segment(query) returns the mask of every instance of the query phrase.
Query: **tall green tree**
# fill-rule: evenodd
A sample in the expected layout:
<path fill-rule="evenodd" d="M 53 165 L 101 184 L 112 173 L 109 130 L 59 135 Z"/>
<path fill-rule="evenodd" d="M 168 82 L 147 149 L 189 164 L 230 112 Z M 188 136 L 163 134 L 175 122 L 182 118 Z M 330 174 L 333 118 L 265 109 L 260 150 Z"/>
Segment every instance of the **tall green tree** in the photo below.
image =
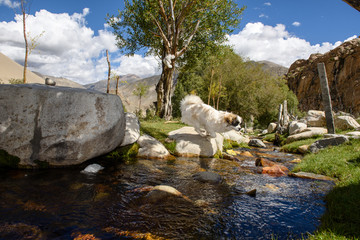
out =
<path fill-rule="evenodd" d="M 233 0 L 125 0 L 125 7 L 123 11 L 119 11 L 119 16 L 108 16 L 108 23 L 113 27 L 117 40 L 117 46 L 130 56 L 141 49 L 145 48 L 148 54 L 156 54 L 162 61 L 162 72 L 161 77 L 156 87 L 157 95 L 157 108 L 156 112 L 158 116 L 167 119 L 171 118 L 172 111 L 171 98 L 173 87 L 173 77 L 176 66 L 187 61 L 186 52 L 197 52 L 208 46 L 223 43 L 226 39 L 226 35 L 232 32 L 239 23 L 242 12 L 245 8 L 239 8 Z"/>

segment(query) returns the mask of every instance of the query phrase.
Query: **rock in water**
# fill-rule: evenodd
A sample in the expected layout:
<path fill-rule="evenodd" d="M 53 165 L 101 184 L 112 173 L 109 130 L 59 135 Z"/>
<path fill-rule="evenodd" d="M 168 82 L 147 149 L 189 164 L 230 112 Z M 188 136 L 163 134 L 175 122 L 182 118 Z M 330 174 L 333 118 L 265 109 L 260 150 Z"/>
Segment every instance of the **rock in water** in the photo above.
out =
<path fill-rule="evenodd" d="M 105 168 L 98 164 L 90 164 L 92 165 L 88 165 L 85 169 L 80 172 L 83 173 L 90 173 L 90 174 L 99 172 L 101 170 Z"/>
<path fill-rule="evenodd" d="M 215 184 L 220 183 L 222 179 L 220 175 L 216 173 L 210 172 L 200 172 L 198 173 L 197 173 L 193 176 L 195 180 L 197 180 L 201 182 L 205 182 Z"/>
<path fill-rule="evenodd" d="M 117 96 L 81 89 L 62 87 L 53 87 L 36 84 L 23 84 L 19 85 L 0 85 L 0 149 L 4 150 L 10 154 L 19 157 L 21 165 L 35 165 L 36 160 L 48 162 L 52 166 L 74 165 L 109 152 L 115 148 L 123 141 L 125 126 L 125 119 L 121 99 Z"/>
<path fill-rule="evenodd" d="M 251 139 L 248 144 L 250 146 L 262 148 L 266 148 L 266 146 L 261 140 L 257 139 Z"/>

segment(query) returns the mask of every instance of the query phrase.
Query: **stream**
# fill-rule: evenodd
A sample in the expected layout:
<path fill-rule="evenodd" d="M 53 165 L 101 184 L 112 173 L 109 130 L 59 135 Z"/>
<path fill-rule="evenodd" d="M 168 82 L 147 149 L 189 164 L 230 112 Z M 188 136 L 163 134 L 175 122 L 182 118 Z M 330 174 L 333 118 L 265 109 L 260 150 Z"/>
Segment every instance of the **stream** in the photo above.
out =
<path fill-rule="evenodd" d="M 296 178 L 285 176 L 277 177 L 259 173 L 259 167 L 255 166 L 256 157 L 262 157 L 280 163 L 291 169 L 295 165 L 290 162 L 300 156 L 279 152 L 271 144 L 265 149 L 256 148 L 250 149 L 234 149 L 239 153 L 236 161 L 208 158 L 184 158 L 180 157 L 173 161 L 140 159 L 131 165 L 123 163 L 104 165 L 105 169 L 96 174 L 79 173 L 84 167 L 28 170 L 0 170 L 0 239 L 183 239 L 300 239 L 315 231 L 320 223 L 320 218 L 325 210 L 324 196 L 334 185 L 330 182 Z M 144 197 L 152 186 L 167 185 L 175 188 L 187 197 L 174 197 L 155 202 L 148 202 Z M 223 180 L 219 183 L 201 182 L 194 178 L 195 174 L 204 171 L 218 173 Z M 256 188 L 256 196 L 244 194 Z M 247 156 L 239 155 L 246 152 Z"/>

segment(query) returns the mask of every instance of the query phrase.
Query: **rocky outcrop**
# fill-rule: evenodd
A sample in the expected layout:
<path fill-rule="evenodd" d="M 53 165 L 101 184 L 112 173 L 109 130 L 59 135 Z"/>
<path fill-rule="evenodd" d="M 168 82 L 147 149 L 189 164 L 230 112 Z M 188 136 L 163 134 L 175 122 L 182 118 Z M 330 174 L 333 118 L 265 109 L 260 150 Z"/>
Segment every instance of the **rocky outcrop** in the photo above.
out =
<path fill-rule="evenodd" d="M 62 87 L 54 87 L 36 84 L 22 84 L 20 85 L 0 85 L 0 149 L 20 159 L 20 165 L 36 165 L 36 161 L 45 162 L 53 166 L 74 165 L 109 152 L 117 147 L 123 141 L 125 125 L 125 119 L 121 99 L 117 96 L 82 89 Z"/>
<path fill-rule="evenodd" d="M 308 60 L 298 60 L 291 65 L 286 76 L 289 88 L 295 93 L 299 101 L 299 108 L 303 111 L 307 111 L 311 109 L 323 110 L 320 83 L 317 68 L 317 64 L 321 62 L 325 63 L 330 90 L 333 109 L 336 112 L 341 111 L 348 112 L 358 117 L 360 110 L 360 79 L 360 37 L 346 42 L 334 49 L 324 54 L 312 54 Z"/>

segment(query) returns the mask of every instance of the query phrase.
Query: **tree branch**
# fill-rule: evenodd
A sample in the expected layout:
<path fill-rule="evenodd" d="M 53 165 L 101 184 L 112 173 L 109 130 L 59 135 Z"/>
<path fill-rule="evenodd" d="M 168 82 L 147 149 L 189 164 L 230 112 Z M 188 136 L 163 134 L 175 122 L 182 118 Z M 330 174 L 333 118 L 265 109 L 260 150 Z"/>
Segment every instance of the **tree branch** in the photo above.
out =
<path fill-rule="evenodd" d="M 179 51 L 175 53 L 177 54 L 174 56 L 179 57 L 184 54 L 190 43 L 192 39 L 196 33 L 200 24 L 200 20 L 198 20 L 193 32 L 192 33 L 186 42 L 185 46 Z"/>
<path fill-rule="evenodd" d="M 165 44 L 164 44 L 166 49 L 167 49 L 168 52 L 170 52 L 171 45 L 163 31 L 160 24 L 152 14 L 150 12 L 150 15 L 153 19 L 154 22 L 158 28 L 160 32 L 160 34 Z"/>

